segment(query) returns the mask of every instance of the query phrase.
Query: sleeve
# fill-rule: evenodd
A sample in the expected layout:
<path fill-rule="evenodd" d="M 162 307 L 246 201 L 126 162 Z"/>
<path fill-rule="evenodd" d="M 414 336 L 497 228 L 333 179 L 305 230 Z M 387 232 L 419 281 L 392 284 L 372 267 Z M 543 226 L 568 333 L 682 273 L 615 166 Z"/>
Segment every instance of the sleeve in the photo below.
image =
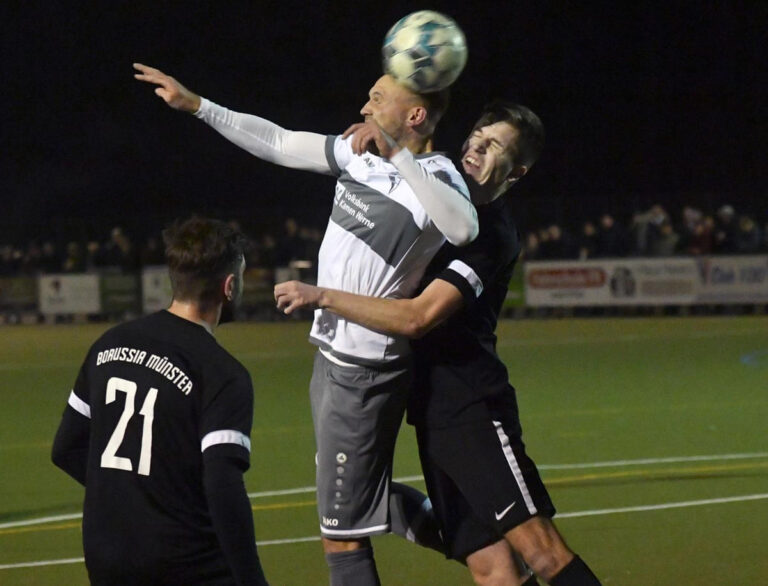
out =
<path fill-rule="evenodd" d="M 250 437 L 253 415 L 253 390 L 250 377 L 244 368 L 240 368 L 217 388 L 210 390 L 210 395 L 206 395 L 201 416 L 200 432 L 201 451 L 206 458 L 215 457 L 233 458 L 239 460 L 246 471 L 250 462 Z"/>
<path fill-rule="evenodd" d="M 457 172 L 452 176 L 446 171 L 442 169 L 434 173 L 430 173 L 418 163 L 408 149 L 403 149 L 390 159 L 404 179 L 411 187 L 431 220 L 450 243 L 459 246 L 466 245 L 477 236 L 479 229 L 477 213 L 470 200 L 467 186 Z"/>
<path fill-rule="evenodd" d="M 75 386 L 71 392 L 53 443 L 51 458 L 54 464 L 63 470 L 81 484 L 85 486 L 90 436 L 90 406 L 82 397 L 88 398 L 85 381 L 84 366 L 80 371 Z"/>
<path fill-rule="evenodd" d="M 238 585 L 261 586 L 267 585 L 257 551 L 251 509 L 242 474 L 242 462 L 236 459 L 211 457 L 208 453 L 204 453 L 204 487 L 213 525 L 222 548 L 232 570 Z"/>
<path fill-rule="evenodd" d="M 491 282 L 498 271 L 500 266 L 499 259 L 489 254 L 489 249 L 493 250 L 483 238 L 482 234 L 474 242 L 463 248 L 453 248 L 453 254 L 445 269 L 435 277 L 453 284 L 461 292 L 467 306 L 471 306 L 482 293 L 486 284 Z"/>
<path fill-rule="evenodd" d="M 326 144 L 326 158 L 332 174 L 337 177 L 341 175 L 342 171 L 351 161 L 354 156 L 351 146 L 351 136 L 346 139 L 342 139 L 340 135 L 336 136 L 331 135 L 327 137 Z"/>
<path fill-rule="evenodd" d="M 205 122 L 234 144 L 263 160 L 286 167 L 327 174 L 331 172 L 326 156 L 326 136 L 314 133 L 287 130 L 265 119 L 252 115 L 235 112 L 201 97 L 201 107 L 194 115 Z"/>

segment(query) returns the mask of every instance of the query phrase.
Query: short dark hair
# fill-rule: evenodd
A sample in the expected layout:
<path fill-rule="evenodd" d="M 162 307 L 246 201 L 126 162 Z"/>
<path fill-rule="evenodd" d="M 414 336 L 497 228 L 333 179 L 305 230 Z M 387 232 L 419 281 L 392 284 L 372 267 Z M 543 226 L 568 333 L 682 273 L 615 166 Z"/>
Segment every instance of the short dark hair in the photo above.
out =
<path fill-rule="evenodd" d="M 545 136 L 543 124 L 538 116 L 528 108 L 519 104 L 502 100 L 495 100 L 484 107 L 481 116 L 474 126 L 472 131 L 499 122 L 506 122 L 515 128 L 519 134 L 515 145 L 516 151 L 514 155 L 515 164 L 524 165 L 529 168 L 534 164 L 540 155 L 545 141 Z"/>
<path fill-rule="evenodd" d="M 221 284 L 228 274 L 237 274 L 240 263 L 244 257 L 248 244 L 247 237 L 227 223 L 217 220 L 194 216 L 188 219 L 176 221 L 162 232 L 165 245 L 165 254 L 170 276 L 174 299 L 200 303 L 205 305 L 218 302 Z"/>

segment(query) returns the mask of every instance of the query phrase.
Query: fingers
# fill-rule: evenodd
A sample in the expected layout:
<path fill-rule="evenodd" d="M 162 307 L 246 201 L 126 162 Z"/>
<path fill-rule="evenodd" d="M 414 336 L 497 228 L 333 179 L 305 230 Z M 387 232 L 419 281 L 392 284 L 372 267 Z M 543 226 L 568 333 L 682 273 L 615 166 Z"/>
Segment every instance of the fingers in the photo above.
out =
<path fill-rule="evenodd" d="M 277 309 L 281 311 L 286 314 L 289 314 L 291 311 L 291 301 L 288 296 L 283 294 L 279 295 L 276 292 L 275 296 Z"/>
<path fill-rule="evenodd" d="M 342 135 L 342 139 L 345 139 L 362 127 L 364 127 L 366 123 L 355 123 L 350 126 Z"/>
<path fill-rule="evenodd" d="M 360 155 L 367 151 L 369 143 L 376 143 L 376 129 L 369 124 L 364 124 L 354 132 L 351 144 L 352 149 L 355 154 Z"/>
<path fill-rule="evenodd" d="M 293 282 L 286 282 L 275 285 L 274 290 L 274 296 L 277 308 L 286 314 L 290 314 L 295 309 L 302 306 L 297 297 L 298 293 Z"/>
<path fill-rule="evenodd" d="M 157 73 L 161 73 L 156 69 L 140 63 L 136 62 L 132 64 L 134 68 L 140 71 L 144 74 Z"/>
<path fill-rule="evenodd" d="M 157 78 L 164 75 L 160 70 L 138 63 L 133 63 L 133 67 L 141 73 L 134 73 L 135 78 L 145 81 L 149 81 Z"/>
<path fill-rule="evenodd" d="M 376 143 L 381 132 L 378 126 L 372 121 L 363 122 L 353 124 L 342 134 L 342 140 L 352 136 L 350 146 L 355 154 L 360 155 L 367 151 L 372 147 L 371 143 Z"/>
<path fill-rule="evenodd" d="M 142 73 L 135 73 L 134 78 L 138 80 L 156 84 L 168 89 L 172 85 L 173 79 L 159 70 L 139 63 L 134 63 L 133 67 Z"/>

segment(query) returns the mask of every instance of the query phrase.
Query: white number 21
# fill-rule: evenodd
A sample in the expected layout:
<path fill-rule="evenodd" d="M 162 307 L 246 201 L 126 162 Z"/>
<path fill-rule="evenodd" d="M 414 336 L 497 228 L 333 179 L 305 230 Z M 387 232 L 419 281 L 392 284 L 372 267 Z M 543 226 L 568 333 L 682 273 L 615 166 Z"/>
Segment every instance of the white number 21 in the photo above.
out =
<path fill-rule="evenodd" d="M 107 383 L 106 396 L 106 405 L 116 401 L 116 392 L 120 391 L 126 393 L 124 409 L 101 457 L 101 466 L 105 468 L 111 468 L 129 471 L 134 470 L 130 458 L 116 456 L 116 453 L 122 443 L 128 423 L 134 413 L 134 406 L 137 387 L 135 382 L 117 377 L 111 377 Z M 152 436 L 152 427 L 154 416 L 154 407 L 158 392 L 157 388 L 150 388 L 139 413 L 144 419 L 141 446 L 138 469 L 138 474 L 146 476 L 150 475 Z"/>

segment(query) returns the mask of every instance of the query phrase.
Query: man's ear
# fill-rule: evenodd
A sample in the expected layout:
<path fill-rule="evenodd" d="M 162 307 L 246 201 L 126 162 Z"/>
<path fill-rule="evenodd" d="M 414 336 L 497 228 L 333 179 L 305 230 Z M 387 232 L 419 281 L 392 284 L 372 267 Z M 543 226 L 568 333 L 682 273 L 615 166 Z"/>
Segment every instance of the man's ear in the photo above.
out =
<path fill-rule="evenodd" d="M 528 171 L 528 167 L 524 165 L 520 165 L 515 167 L 510 171 L 505 180 L 507 183 L 511 184 L 523 177 Z"/>
<path fill-rule="evenodd" d="M 415 106 L 410 109 L 407 120 L 407 124 L 412 127 L 416 127 L 425 123 L 427 119 L 427 110 L 424 106 L 418 105 L 420 106 Z"/>
<path fill-rule="evenodd" d="M 236 278 L 234 274 L 228 274 L 223 283 L 223 287 L 222 291 L 224 298 L 228 301 L 232 301 L 235 292 L 234 287 Z"/>

